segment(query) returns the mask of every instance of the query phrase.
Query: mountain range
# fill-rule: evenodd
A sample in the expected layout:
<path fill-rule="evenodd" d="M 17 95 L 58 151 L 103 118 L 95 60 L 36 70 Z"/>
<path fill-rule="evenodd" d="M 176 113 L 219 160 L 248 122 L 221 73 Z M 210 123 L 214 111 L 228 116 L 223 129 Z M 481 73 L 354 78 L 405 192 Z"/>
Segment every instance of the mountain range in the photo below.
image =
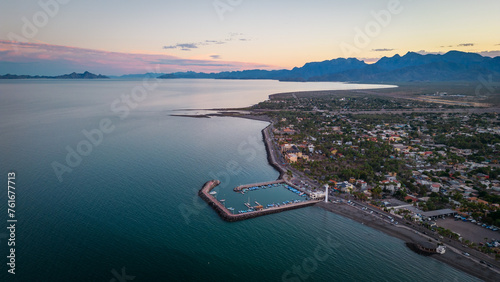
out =
<path fill-rule="evenodd" d="M 229 79 L 268 79 L 284 81 L 332 81 L 373 83 L 441 81 L 476 81 L 481 80 L 500 81 L 500 57 L 484 57 L 479 54 L 456 51 L 451 51 L 444 54 L 428 54 L 424 55 L 413 52 L 409 52 L 403 56 L 397 54 L 391 57 L 384 57 L 372 64 L 368 64 L 361 60 L 354 58 L 340 58 L 318 62 L 310 62 L 300 67 L 296 67 L 290 70 L 285 69 L 279 70 L 262 70 L 258 69 L 239 71 L 230 71 L 215 73 L 189 72 L 132 74 L 112 77 L 112 78 L 135 79 L 147 77 L 156 77 L 166 79 L 184 78 Z M 76 73 L 54 76 L 46 76 L 16 75 L 12 74 L 0 75 L 0 79 L 106 79 L 111 77 L 104 75 L 97 75 L 86 71 L 82 73 Z"/>
<path fill-rule="evenodd" d="M 424 55 L 413 52 L 409 52 L 403 56 L 397 55 L 382 58 L 373 64 L 368 64 L 355 58 L 341 58 L 317 62 L 310 62 L 301 67 L 296 67 L 290 70 L 251 70 L 213 73 L 179 72 L 162 75 L 158 78 L 170 79 L 177 78 L 202 78 L 225 79 L 269 79 L 285 81 L 338 81 L 361 82 L 400 82 L 423 81 L 477 81 L 479 77 L 487 77 L 491 75 L 497 80 L 500 76 L 500 57 L 484 57 L 479 54 L 456 51 L 451 51 L 444 54 L 428 54 Z"/>
<path fill-rule="evenodd" d="M 106 79 L 110 77 L 108 77 L 100 74 L 98 75 L 86 71 L 83 73 L 78 73 L 74 72 L 70 74 L 66 74 L 57 76 L 43 76 L 35 75 L 37 76 L 25 75 L 16 75 L 12 74 L 0 75 L 0 79 Z"/>

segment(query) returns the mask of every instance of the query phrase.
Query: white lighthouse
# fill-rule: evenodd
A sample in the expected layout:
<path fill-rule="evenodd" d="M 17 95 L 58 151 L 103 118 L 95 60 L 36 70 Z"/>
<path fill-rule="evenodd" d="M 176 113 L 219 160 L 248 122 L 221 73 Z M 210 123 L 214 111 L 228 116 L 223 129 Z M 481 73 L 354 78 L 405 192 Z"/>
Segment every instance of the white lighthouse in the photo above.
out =
<path fill-rule="evenodd" d="M 324 185 L 325 189 L 325 203 L 328 203 L 328 191 L 329 185 L 327 184 Z"/>

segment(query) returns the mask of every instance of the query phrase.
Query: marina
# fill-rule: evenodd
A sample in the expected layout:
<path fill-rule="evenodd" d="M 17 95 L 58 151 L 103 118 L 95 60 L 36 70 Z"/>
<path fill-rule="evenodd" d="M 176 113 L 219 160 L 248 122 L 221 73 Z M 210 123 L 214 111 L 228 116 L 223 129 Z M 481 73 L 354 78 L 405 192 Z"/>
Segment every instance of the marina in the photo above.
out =
<path fill-rule="evenodd" d="M 231 222 L 244 220 L 270 214 L 277 213 L 289 210 L 310 206 L 320 202 L 319 200 L 312 200 L 308 199 L 300 200 L 295 199 L 295 200 L 284 201 L 279 203 L 267 204 L 265 208 L 258 202 L 254 200 L 255 206 L 250 205 L 250 200 L 244 203 L 247 209 L 238 210 L 238 213 L 233 213 L 234 208 L 226 208 L 224 204 L 217 200 L 211 192 L 216 187 L 220 184 L 220 180 L 211 180 L 204 184 L 202 188 L 199 192 L 199 196 L 209 204 L 219 215 L 224 220 Z M 266 186 L 266 188 L 258 188 L 263 189 L 271 188 L 273 184 L 284 184 L 283 180 L 272 184 L 267 183 L 265 184 L 261 183 L 257 185 L 254 184 L 250 185 L 245 185 L 249 188 Z M 291 191 L 290 189 L 296 189 L 287 185 L 285 187 Z M 278 188 L 281 186 L 274 186 L 274 188 Z M 270 187 L 266 185 L 271 185 Z"/>

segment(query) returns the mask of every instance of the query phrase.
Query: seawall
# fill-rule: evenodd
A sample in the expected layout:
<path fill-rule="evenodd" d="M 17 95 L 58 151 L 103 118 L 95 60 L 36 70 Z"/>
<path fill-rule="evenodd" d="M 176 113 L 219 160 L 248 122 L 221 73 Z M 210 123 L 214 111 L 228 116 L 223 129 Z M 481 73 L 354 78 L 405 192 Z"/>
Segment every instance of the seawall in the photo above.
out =
<path fill-rule="evenodd" d="M 270 214 L 277 213 L 289 210 L 296 209 L 313 205 L 322 201 L 318 200 L 310 200 L 303 202 L 290 204 L 278 207 L 273 207 L 241 214 L 234 214 L 218 201 L 216 198 L 209 194 L 211 190 L 221 183 L 219 180 L 211 180 L 204 184 L 202 188 L 199 192 L 199 196 L 211 206 L 219 215 L 222 219 L 229 222 L 233 222 L 257 217 Z M 279 153 L 278 148 L 274 148 L 274 143 L 270 131 L 273 125 L 271 124 L 262 130 L 263 142 L 264 140 L 268 161 L 270 165 L 277 169 L 280 174 L 277 180 L 268 182 L 243 185 L 234 188 L 234 191 L 238 192 L 245 188 L 278 183 L 285 183 L 299 190 L 303 190 L 287 181 L 285 177 L 286 175 L 287 169 L 281 165 L 277 159 L 277 154 Z"/>
<path fill-rule="evenodd" d="M 278 207 L 274 207 L 246 213 L 242 214 L 233 214 L 213 196 L 209 194 L 211 190 L 221 183 L 219 180 L 211 180 L 204 184 L 202 188 L 199 191 L 199 196 L 211 206 L 219 215 L 223 220 L 230 222 L 234 222 L 253 218 L 265 215 L 272 214 L 304 207 L 311 206 L 319 202 L 319 200 L 311 200 L 304 202 L 288 204 L 288 205 Z"/>
<path fill-rule="evenodd" d="M 262 132 L 263 138 L 265 145 L 267 156 L 268 161 L 270 165 L 277 169 L 280 174 L 279 178 L 277 179 L 283 179 L 286 174 L 287 170 L 281 165 L 280 164 L 276 158 L 276 153 L 274 148 L 273 150 L 273 141 L 270 135 L 270 132 L 272 125 L 271 123 L 270 125 L 263 129 Z"/>

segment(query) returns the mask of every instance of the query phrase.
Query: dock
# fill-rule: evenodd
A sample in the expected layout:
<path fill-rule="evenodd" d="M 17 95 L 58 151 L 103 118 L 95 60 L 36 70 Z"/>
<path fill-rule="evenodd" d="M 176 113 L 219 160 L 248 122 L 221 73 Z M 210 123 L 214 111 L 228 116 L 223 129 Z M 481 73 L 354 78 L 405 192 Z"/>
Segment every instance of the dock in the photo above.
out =
<path fill-rule="evenodd" d="M 223 205 L 213 196 L 208 193 L 220 184 L 220 180 L 212 180 L 205 183 L 199 191 L 199 196 L 211 206 L 219 215 L 223 220 L 230 222 L 234 222 L 253 218 L 265 215 L 277 213 L 285 211 L 290 210 L 311 206 L 322 201 L 318 200 L 309 200 L 304 202 L 294 203 L 288 204 L 283 206 L 275 207 L 253 211 L 242 214 L 234 214 L 230 211 Z"/>
<path fill-rule="evenodd" d="M 258 183 L 241 185 L 234 188 L 233 190 L 236 192 L 238 192 L 244 189 L 247 189 L 252 187 L 261 186 L 265 186 L 275 184 L 281 184 L 286 182 L 282 179 L 278 180 L 272 181 Z"/>
<path fill-rule="evenodd" d="M 265 208 L 263 206 L 256 202 L 257 206 L 253 207 L 256 210 L 238 214 L 234 214 L 223 205 L 212 195 L 210 195 L 210 191 L 220 184 L 220 180 L 210 180 L 203 185 L 202 189 L 199 190 L 199 196 L 211 206 L 219 215 L 225 221 L 233 222 L 285 211 L 314 205 L 322 200 L 310 200 Z M 310 196 L 308 192 L 287 181 L 287 169 L 284 164 L 280 163 L 279 150 L 274 144 L 271 130 L 272 128 L 272 124 L 262 130 L 262 135 L 266 150 L 269 164 L 279 171 L 280 174 L 277 180 L 259 183 L 241 185 L 233 189 L 236 192 L 244 193 L 244 189 L 255 187 L 277 184 L 285 184 Z M 250 210 L 251 206 L 250 203 L 244 203 Z"/>

